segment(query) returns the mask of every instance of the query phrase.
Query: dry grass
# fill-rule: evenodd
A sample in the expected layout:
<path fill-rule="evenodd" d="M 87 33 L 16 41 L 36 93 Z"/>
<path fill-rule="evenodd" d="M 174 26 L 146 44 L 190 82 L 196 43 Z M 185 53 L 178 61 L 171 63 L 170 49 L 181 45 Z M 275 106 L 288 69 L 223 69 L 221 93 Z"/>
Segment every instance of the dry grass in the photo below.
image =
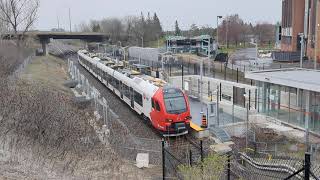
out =
<path fill-rule="evenodd" d="M 52 88 L 56 88 L 62 91 L 67 93 L 71 93 L 71 92 L 67 87 L 63 86 L 63 83 L 68 79 L 67 70 L 67 63 L 64 61 L 53 56 L 38 56 L 40 57 L 35 57 L 31 64 L 28 65 L 25 72 L 22 76 L 22 80 L 23 79 L 31 81 L 35 81 L 47 87 Z"/>
<path fill-rule="evenodd" d="M 111 148 L 100 142 L 95 131 L 88 121 L 93 118 L 93 109 L 89 108 L 83 110 L 76 107 L 72 99 L 72 92 L 62 84 L 68 79 L 67 70 L 67 64 L 64 60 L 49 56 L 46 57 L 36 57 L 32 63 L 28 65 L 20 80 L 13 82 L 6 80 L 7 76 L 19 63 L 19 57 L 13 65 L 3 67 L 7 67 L 4 75 L 0 76 L 0 156 L 0 179 L 151 179 L 154 169 L 141 170 L 137 168 L 131 163 L 125 161 L 114 152 Z M 8 55 L 5 59 L 10 59 Z"/>

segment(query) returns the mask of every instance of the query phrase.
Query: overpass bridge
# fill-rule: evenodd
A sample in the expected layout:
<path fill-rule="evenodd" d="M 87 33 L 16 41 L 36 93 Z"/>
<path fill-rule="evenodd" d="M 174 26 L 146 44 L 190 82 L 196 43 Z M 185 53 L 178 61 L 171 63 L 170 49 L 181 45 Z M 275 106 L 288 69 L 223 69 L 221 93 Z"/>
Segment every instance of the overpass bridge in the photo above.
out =
<path fill-rule="evenodd" d="M 3 34 L 1 37 L 3 39 L 20 39 L 28 37 L 32 37 L 39 40 L 42 45 L 42 47 L 44 55 L 48 54 L 47 46 L 50 41 L 50 39 L 77 39 L 86 41 L 91 42 L 101 42 L 109 40 L 110 36 L 106 34 L 102 33 L 89 32 L 60 32 L 40 31 L 30 31 L 24 34 L 20 32 L 16 35 L 12 33 Z"/>

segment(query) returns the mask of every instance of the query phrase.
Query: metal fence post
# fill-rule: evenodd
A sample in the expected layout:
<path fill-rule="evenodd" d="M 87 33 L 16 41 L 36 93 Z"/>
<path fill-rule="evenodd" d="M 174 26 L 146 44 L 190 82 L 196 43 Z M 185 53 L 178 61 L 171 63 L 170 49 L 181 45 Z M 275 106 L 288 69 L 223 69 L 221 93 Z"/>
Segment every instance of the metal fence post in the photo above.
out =
<path fill-rule="evenodd" d="M 232 81 L 234 81 L 234 76 L 233 73 L 234 75 L 233 70 L 234 72 L 233 66 L 233 62 L 232 65 L 232 72 L 231 77 L 232 75 Z"/>
<path fill-rule="evenodd" d="M 165 172 L 166 174 L 165 169 L 165 152 L 164 139 L 162 139 L 162 166 L 163 180 L 165 180 Z"/>
<path fill-rule="evenodd" d="M 237 84 L 239 81 L 239 69 L 237 67 Z"/>
<path fill-rule="evenodd" d="M 193 151 L 189 150 L 189 156 L 190 166 L 192 166 L 192 152 Z"/>
<path fill-rule="evenodd" d="M 219 86 L 217 87 L 216 100 L 216 112 L 217 126 L 219 127 L 220 122 L 218 121 L 220 121 L 219 118 L 219 112 L 220 114 L 219 109 Z"/>
<path fill-rule="evenodd" d="M 225 63 L 224 67 L 225 71 L 224 69 L 224 80 L 226 80 L 226 76 L 227 66 Z"/>
<path fill-rule="evenodd" d="M 202 157 L 204 157 L 203 154 L 203 142 L 204 141 L 200 140 L 200 151 L 201 161 L 202 163 L 204 158 Z"/>
<path fill-rule="evenodd" d="M 255 111 L 257 108 L 257 100 L 258 96 L 257 98 L 258 93 L 257 95 L 257 89 L 255 89 Z"/>
<path fill-rule="evenodd" d="M 222 85 L 220 81 L 220 87 L 219 85 L 220 89 L 219 92 L 220 100 L 221 102 L 222 98 Z"/>
<path fill-rule="evenodd" d="M 305 180 L 309 180 L 310 178 L 310 168 L 311 164 L 310 159 L 310 153 L 306 153 L 305 156 L 304 173 L 305 177 L 304 178 Z"/>
<path fill-rule="evenodd" d="M 227 180 L 230 180 L 231 178 L 231 161 L 230 163 L 231 159 L 230 161 L 231 157 L 231 156 L 229 153 L 227 161 Z"/>
<path fill-rule="evenodd" d="M 251 108 L 251 90 L 249 90 L 249 111 Z"/>
<path fill-rule="evenodd" d="M 248 138 L 249 135 L 248 132 L 249 134 L 249 110 L 248 105 L 247 103 L 246 114 L 246 150 L 248 147 L 249 141 L 248 143 L 249 139 L 248 140 L 249 136 Z"/>
<path fill-rule="evenodd" d="M 181 89 L 184 90 L 184 65 L 182 60 L 182 66 L 181 64 L 182 68 L 182 85 L 181 83 L 182 87 Z"/>

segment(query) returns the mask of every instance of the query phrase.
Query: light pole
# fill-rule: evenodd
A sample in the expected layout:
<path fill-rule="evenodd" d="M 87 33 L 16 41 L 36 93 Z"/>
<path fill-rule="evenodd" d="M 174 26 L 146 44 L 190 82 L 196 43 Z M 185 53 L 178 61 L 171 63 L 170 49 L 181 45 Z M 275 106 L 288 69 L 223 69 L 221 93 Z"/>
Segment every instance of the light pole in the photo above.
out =
<path fill-rule="evenodd" d="M 141 36 L 142 45 L 142 49 L 144 46 L 144 38 L 145 37 Z"/>
<path fill-rule="evenodd" d="M 223 18 L 221 17 L 223 16 L 217 16 L 217 34 L 216 32 L 217 36 L 217 40 L 216 38 L 217 42 L 217 46 L 219 46 L 219 19 Z"/>
<path fill-rule="evenodd" d="M 72 32 L 71 25 L 71 9 L 69 7 L 69 28 L 70 32 Z"/>
<path fill-rule="evenodd" d="M 104 52 L 106 55 L 106 45 L 108 44 L 103 44 L 104 48 Z"/>
<path fill-rule="evenodd" d="M 304 50 L 304 40 L 305 36 L 304 33 L 299 33 L 300 39 L 301 48 L 300 55 L 300 68 L 304 67 L 303 66 L 303 62 Z"/>

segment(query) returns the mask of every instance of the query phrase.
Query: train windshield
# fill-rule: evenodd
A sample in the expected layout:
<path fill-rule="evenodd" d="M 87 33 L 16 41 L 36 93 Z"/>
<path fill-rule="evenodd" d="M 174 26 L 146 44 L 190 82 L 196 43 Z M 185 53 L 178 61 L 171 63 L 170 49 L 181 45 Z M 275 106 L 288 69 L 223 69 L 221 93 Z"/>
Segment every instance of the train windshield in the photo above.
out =
<path fill-rule="evenodd" d="M 184 95 L 181 90 L 175 88 L 172 88 L 168 89 L 164 89 L 164 100 L 167 113 L 172 114 L 179 114 L 187 111 L 187 106 L 186 101 Z"/>

